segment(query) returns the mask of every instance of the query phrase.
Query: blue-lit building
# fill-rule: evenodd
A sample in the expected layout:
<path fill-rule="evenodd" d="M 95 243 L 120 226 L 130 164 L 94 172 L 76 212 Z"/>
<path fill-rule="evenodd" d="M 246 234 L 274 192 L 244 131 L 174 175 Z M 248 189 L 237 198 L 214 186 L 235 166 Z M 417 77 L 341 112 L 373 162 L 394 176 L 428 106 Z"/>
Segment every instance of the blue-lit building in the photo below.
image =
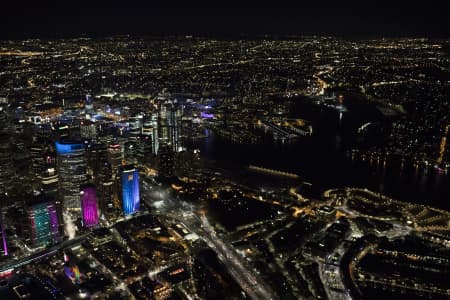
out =
<path fill-rule="evenodd" d="M 80 196 L 80 186 L 86 183 L 87 179 L 87 173 L 86 175 L 87 168 L 85 154 L 85 149 L 83 143 L 68 141 L 64 141 L 60 142 L 56 142 L 55 144 L 57 155 L 57 160 L 59 179 L 59 193 L 62 204 L 63 210 L 68 211 L 81 211 Z"/>
<path fill-rule="evenodd" d="M 137 169 L 132 165 L 127 165 L 120 168 L 120 178 L 121 196 L 123 211 L 124 215 L 127 216 L 136 213 L 139 209 L 140 202 L 139 185 L 139 174 Z"/>

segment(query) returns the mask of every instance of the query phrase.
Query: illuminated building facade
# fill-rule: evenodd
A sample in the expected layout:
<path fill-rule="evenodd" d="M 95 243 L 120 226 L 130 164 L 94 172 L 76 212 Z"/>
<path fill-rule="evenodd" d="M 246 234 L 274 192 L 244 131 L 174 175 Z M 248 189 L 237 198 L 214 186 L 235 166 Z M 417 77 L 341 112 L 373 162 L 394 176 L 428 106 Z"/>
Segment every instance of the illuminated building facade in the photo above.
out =
<path fill-rule="evenodd" d="M 119 144 L 112 144 L 108 146 L 107 158 L 109 163 L 111 167 L 113 176 L 117 173 L 118 170 L 122 163 L 122 156 L 123 158 L 122 151 L 122 146 Z"/>
<path fill-rule="evenodd" d="M 158 154 L 158 175 L 163 178 L 171 178 L 174 176 L 175 172 L 175 154 L 171 146 L 167 144 L 161 144 Z"/>
<path fill-rule="evenodd" d="M 106 214 L 108 205 L 112 205 L 114 193 L 112 174 L 113 176 L 111 165 L 108 158 L 109 154 L 109 150 L 105 143 L 94 144 L 87 147 L 88 173 L 92 178 L 96 188 L 97 204 L 98 208 L 101 213 Z M 119 159 L 117 163 L 120 165 L 121 161 L 121 154 L 119 150 Z"/>
<path fill-rule="evenodd" d="M 74 283 L 79 283 L 81 282 L 80 277 L 81 279 L 81 274 L 79 269 L 77 265 L 73 264 L 66 264 L 64 267 L 64 272 L 67 278 L 71 280 Z"/>
<path fill-rule="evenodd" d="M 80 193 L 82 213 L 82 219 L 84 227 L 91 227 L 97 225 L 99 220 L 98 215 L 98 209 L 96 191 L 95 187 L 92 185 L 85 185 L 80 187 Z"/>
<path fill-rule="evenodd" d="M 87 119 L 91 119 L 94 115 L 95 113 L 93 105 L 92 96 L 88 94 L 85 98 L 85 118 Z"/>
<path fill-rule="evenodd" d="M 80 211 L 80 200 L 79 190 L 80 186 L 86 183 L 87 178 L 86 169 L 85 149 L 83 144 L 75 142 L 57 142 L 55 143 L 57 154 L 57 159 L 59 178 L 59 191 L 60 197 L 64 211 Z"/>
<path fill-rule="evenodd" d="M 12 157 L 12 151 L 11 147 L 12 143 L 12 137 L 9 135 L 4 133 L 0 133 L 0 193 L 7 193 L 12 187 L 13 180 L 14 168 L 11 157 Z"/>
<path fill-rule="evenodd" d="M 159 132 L 158 134 L 159 144 L 163 144 L 170 145 L 174 152 L 178 152 L 182 147 L 181 143 L 182 119 L 183 112 L 181 106 L 177 106 L 172 103 L 161 105 L 159 113 L 159 121 L 158 128 Z"/>
<path fill-rule="evenodd" d="M 0 225 L 1 243 L 1 250 L 3 251 L 3 255 L 6 256 L 8 256 L 7 240 L 6 239 L 4 223 L 2 214 L 0 211 Z"/>
<path fill-rule="evenodd" d="M 56 202 L 52 200 L 48 201 L 42 200 L 44 199 L 40 199 L 33 204 L 28 207 L 28 218 L 30 226 L 30 240 L 34 246 L 40 246 L 52 244 L 59 240 L 59 224 L 57 211 Z"/>
<path fill-rule="evenodd" d="M 44 170 L 37 176 L 40 181 L 42 192 L 49 195 L 56 196 L 58 192 L 58 175 L 55 168 L 51 167 L 49 167 Z"/>
<path fill-rule="evenodd" d="M 82 139 L 91 140 L 95 140 L 97 137 L 97 128 L 96 124 L 88 120 L 84 120 L 80 126 L 80 135 Z"/>
<path fill-rule="evenodd" d="M 133 165 L 128 165 L 124 166 L 120 169 L 120 181 L 123 211 L 124 215 L 127 216 L 133 214 L 139 210 L 140 201 L 139 188 L 139 175 L 138 171 Z"/>

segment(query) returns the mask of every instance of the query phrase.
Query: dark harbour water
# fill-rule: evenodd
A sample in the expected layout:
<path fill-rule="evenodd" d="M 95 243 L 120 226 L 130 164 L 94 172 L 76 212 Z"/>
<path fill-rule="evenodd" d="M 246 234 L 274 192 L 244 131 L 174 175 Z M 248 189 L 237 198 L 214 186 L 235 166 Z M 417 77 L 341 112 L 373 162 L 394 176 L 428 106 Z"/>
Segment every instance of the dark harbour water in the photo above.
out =
<path fill-rule="evenodd" d="M 314 129 L 314 136 L 301 138 L 292 143 L 285 144 L 269 140 L 257 145 L 243 145 L 230 142 L 219 137 L 209 130 L 208 137 L 195 146 L 199 148 L 203 156 L 225 165 L 244 168 L 250 165 L 254 165 L 292 172 L 300 175 L 304 180 L 312 183 L 314 188 L 318 192 L 331 188 L 347 186 L 356 187 L 365 187 L 375 191 L 380 191 L 396 199 L 407 202 L 423 204 L 443 209 L 450 210 L 450 174 L 439 174 L 433 169 L 417 169 L 407 163 L 401 169 L 399 161 L 388 161 L 384 166 L 383 161 L 363 161 L 359 159 L 352 159 L 351 149 L 356 147 L 363 148 L 378 144 L 383 143 L 391 121 L 386 119 L 374 107 L 351 102 L 358 100 L 346 98 L 345 104 L 349 110 L 341 115 L 336 110 L 313 105 L 305 99 L 300 99 L 293 104 L 292 110 L 295 117 L 301 117 L 312 122 Z M 370 121 L 375 124 L 374 129 L 362 135 L 356 133 L 356 128 Z"/>

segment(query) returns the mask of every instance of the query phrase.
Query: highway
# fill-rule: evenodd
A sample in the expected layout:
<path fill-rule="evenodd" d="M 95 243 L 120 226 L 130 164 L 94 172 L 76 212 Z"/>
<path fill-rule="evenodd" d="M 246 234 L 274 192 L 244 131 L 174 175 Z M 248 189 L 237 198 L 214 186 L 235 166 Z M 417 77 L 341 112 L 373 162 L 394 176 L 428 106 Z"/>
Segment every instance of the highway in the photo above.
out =
<path fill-rule="evenodd" d="M 159 213 L 172 218 L 176 220 L 180 220 L 191 232 L 197 234 L 201 239 L 207 243 L 210 248 L 216 252 L 219 259 L 225 266 L 230 274 L 247 294 L 251 298 L 255 300 L 274 300 L 279 299 L 267 284 L 255 273 L 251 267 L 247 267 L 242 257 L 238 255 L 229 243 L 224 242 L 222 238 L 217 235 L 214 229 L 209 223 L 204 215 L 198 216 L 194 206 L 179 200 L 170 199 L 168 195 L 156 193 L 150 190 L 148 185 L 142 189 L 142 193 L 149 193 L 143 199 L 149 207 L 153 207 L 150 199 L 157 202 L 163 200 L 165 204 L 160 208 Z M 165 199 L 155 198 L 156 197 L 165 197 Z"/>
<path fill-rule="evenodd" d="M 253 273 L 251 268 L 245 266 L 245 264 L 241 261 L 242 259 L 228 244 L 224 243 L 222 239 L 218 237 L 213 227 L 209 223 L 206 217 L 202 214 L 201 219 L 201 224 L 200 228 L 196 228 L 196 233 L 217 253 L 219 258 L 226 266 L 229 272 L 241 286 L 244 291 L 253 299 L 279 299 L 267 286 L 263 280 Z"/>

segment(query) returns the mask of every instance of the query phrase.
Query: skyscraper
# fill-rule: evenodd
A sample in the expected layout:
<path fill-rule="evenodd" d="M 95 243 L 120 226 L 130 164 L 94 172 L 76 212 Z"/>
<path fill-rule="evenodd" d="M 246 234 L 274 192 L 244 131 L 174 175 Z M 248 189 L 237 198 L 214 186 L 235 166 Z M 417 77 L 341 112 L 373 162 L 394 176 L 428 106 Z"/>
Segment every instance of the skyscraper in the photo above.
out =
<path fill-rule="evenodd" d="M 131 164 L 135 165 L 137 164 L 138 148 L 138 142 L 134 141 L 128 141 L 124 143 L 124 159 L 126 163 L 127 164 Z"/>
<path fill-rule="evenodd" d="M 94 185 L 87 184 L 80 187 L 80 196 L 81 200 L 82 216 L 83 226 L 87 227 L 91 227 L 97 225 L 98 225 L 98 208 L 96 192 Z"/>
<path fill-rule="evenodd" d="M 14 172 L 14 167 L 12 161 L 12 148 L 11 150 L 12 139 L 10 135 L 4 133 L 0 133 L 0 193 L 6 193 L 12 189 L 13 176 Z"/>
<path fill-rule="evenodd" d="M 47 195 L 51 195 L 56 197 L 58 192 L 58 182 L 59 180 L 58 175 L 54 167 L 49 167 L 45 169 L 38 175 L 38 179 L 40 180 L 40 186 L 42 190 L 43 193 Z"/>
<path fill-rule="evenodd" d="M 30 228 L 30 232 L 29 236 L 31 241 L 34 246 L 42 246 L 52 244 L 59 240 L 59 223 L 56 204 L 56 201 L 47 198 L 43 196 L 37 196 L 28 206 L 27 212 Z"/>
<path fill-rule="evenodd" d="M 168 103 L 161 106 L 159 113 L 159 120 L 158 129 L 159 131 L 158 136 L 160 144 L 165 144 L 170 145 L 174 152 L 178 152 L 181 147 L 181 130 L 182 112 L 182 108 L 173 104 L 174 103 Z"/>
<path fill-rule="evenodd" d="M 3 252 L 4 257 L 5 256 L 8 256 L 7 240 L 6 239 L 5 229 L 2 212 L 0 210 L 0 225 L 1 243 L 1 248 L 0 248 Z"/>
<path fill-rule="evenodd" d="M 92 96 L 88 94 L 85 98 L 85 118 L 87 119 L 91 119 L 95 113 L 93 105 Z"/>
<path fill-rule="evenodd" d="M 127 165 L 120 168 L 120 186 L 123 210 L 125 216 L 131 215 L 138 211 L 140 203 L 139 184 L 139 174 L 137 169 L 132 165 Z"/>
<path fill-rule="evenodd" d="M 139 140 L 137 152 L 137 159 L 139 164 L 146 164 L 152 161 L 152 141 L 151 136 L 142 136 L 140 140 Z"/>
<path fill-rule="evenodd" d="M 94 144 L 88 147 L 87 152 L 89 173 L 92 178 L 96 188 L 97 204 L 99 211 L 103 214 L 107 214 L 107 208 L 112 205 L 113 196 L 114 192 L 113 186 L 112 171 L 111 165 L 108 159 L 109 151 L 105 143 L 99 144 Z M 118 164 L 121 160 L 121 154 L 119 150 L 118 154 L 120 154 Z"/>
<path fill-rule="evenodd" d="M 112 173 L 114 177 L 122 163 L 122 146 L 119 144 L 110 144 L 108 148 L 107 158 L 110 165 L 112 169 Z"/>
<path fill-rule="evenodd" d="M 164 178 L 170 178 L 174 176 L 175 172 L 175 154 L 172 147 L 170 145 L 166 144 L 161 144 L 160 147 L 158 154 L 158 173 L 159 177 Z"/>
<path fill-rule="evenodd" d="M 81 124 L 80 125 L 80 135 L 82 139 L 91 140 L 96 140 L 97 136 L 97 127 L 96 123 L 92 122 L 89 120 L 83 120 Z"/>
<path fill-rule="evenodd" d="M 85 153 L 84 145 L 78 142 L 64 141 L 55 143 L 57 154 L 57 159 L 59 179 L 59 193 L 62 205 L 64 211 L 80 211 L 80 200 L 79 190 L 81 185 L 86 183 L 87 178 L 86 171 L 86 160 L 84 155 Z"/>

